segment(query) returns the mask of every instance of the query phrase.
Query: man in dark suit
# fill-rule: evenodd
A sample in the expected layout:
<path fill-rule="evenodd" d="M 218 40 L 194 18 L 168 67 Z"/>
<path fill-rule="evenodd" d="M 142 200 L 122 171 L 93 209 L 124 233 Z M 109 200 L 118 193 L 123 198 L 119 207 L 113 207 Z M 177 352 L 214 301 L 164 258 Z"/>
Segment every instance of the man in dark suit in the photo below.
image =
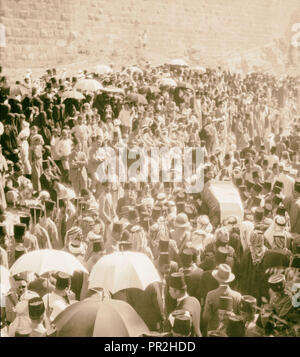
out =
<path fill-rule="evenodd" d="M 175 310 L 184 310 L 189 312 L 192 317 L 192 324 L 193 328 L 192 335 L 193 336 L 201 337 L 200 326 L 200 317 L 201 309 L 199 301 L 194 297 L 188 295 L 186 282 L 185 282 L 183 273 L 178 272 L 171 274 L 169 285 L 169 290 L 170 296 L 177 302 Z"/>
<path fill-rule="evenodd" d="M 163 253 L 168 253 L 170 257 L 170 265 L 169 274 L 173 273 L 178 271 L 178 263 L 174 260 L 171 258 L 174 257 L 174 250 L 172 244 L 170 246 L 170 240 L 161 239 L 160 241 L 159 239 L 158 246 L 159 254 L 158 259 L 154 260 L 154 264 L 158 269 L 159 271 L 159 258 L 162 252 Z"/>
<path fill-rule="evenodd" d="M 211 291 L 215 289 L 219 286 L 219 282 L 215 279 L 212 273 L 216 267 L 220 264 L 227 264 L 230 266 L 232 261 L 232 257 L 227 256 L 231 253 L 226 249 L 228 248 L 220 246 L 217 250 L 215 258 L 212 261 L 212 269 L 203 271 L 202 275 L 201 273 L 201 278 L 198 284 L 195 296 L 199 299 L 201 306 L 204 306 L 206 298 L 207 295 L 209 291 Z"/>
<path fill-rule="evenodd" d="M 8 259 L 9 267 L 11 267 L 16 260 L 17 259 L 16 255 L 21 256 L 17 254 L 23 250 L 25 254 L 27 252 L 26 248 L 24 244 L 24 237 L 26 228 L 26 224 L 14 224 L 14 241 L 11 245 L 10 250 L 8 255 Z"/>
<path fill-rule="evenodd" d="M 57 192 L 54 187 L 54 182 L 55 180 L 60 181 L 60 178 L 52 172 L 49 160 L 46 160 L 42 162 L 43 168 L 43 172 L 40 177 L 40 179 L 42 190 L 49 192 L 51 199 L 55 202 L 57 202 Z"/>
<path fill-rule="evenodd" d="M 172 299 L 169 293 L 169 278 L 171 273 L 177 272 L 179 268 L 177 262 L 172 260 L 173 255 L 173 251 L 169 244 L 171 240 L 160 240 L 158 245 L 159 251 L 159 255 L 158 259 L 154 261 L 154 264 L 157 268 L 160 273 L 165 284 L 164 294 L 165 300 L 165 314 L 168 316 L 174 309 L 176 305 L 176 300 Z M 164 268 L 161 265 L 164 260 L 165 262 Z"/>
<path fill-rule="evenodd" d="M 193 262 L 194 251 L 190 248 L 185 248 L 187 249 L 184 249 L 181 255 L 181 267 L 179 271 L 184 273 L 185 279 L 187 286 L 187 291 L 190 296 L 193 296 L 197 298 L 200 304 L 200 298 L 198 295 L 198 287 L 200 283 L 202 274 L 203 274 L 203 270 L 202 269 L 197 267 Z"/>

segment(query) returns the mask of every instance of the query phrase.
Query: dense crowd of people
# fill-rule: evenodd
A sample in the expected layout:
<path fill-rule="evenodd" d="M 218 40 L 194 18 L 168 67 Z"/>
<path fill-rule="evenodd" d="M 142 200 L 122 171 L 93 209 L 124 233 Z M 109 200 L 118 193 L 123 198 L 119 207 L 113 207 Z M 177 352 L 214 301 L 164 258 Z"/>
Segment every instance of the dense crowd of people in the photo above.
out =
<path fill-rule="evenodd" d="M 153 68 L 149 62 L 143 69 L 133 66 L 119 70 L 103 66 L 94 73 L 82 71 L 70 78 L 54 69 L 49 69 L 42 78 L 36 79 L 28 72 L 23 80 L 9 86 L 7 77 L 1 77 L 0 110 L 0 265 L 9 270 L 19 258 L 32 251 L 46 249 L 63 250 L 73 255 L 90 271 L 103 256 L 120 251 L 142 252 L 151 259 L 161 278 L 161 282 L 152 282 L 145 290 L 130 288 L 115 293 L 102 289 L 88 289 L 88 274 L 76 272 L 71 276 L 58 272 L 42 275 L 23 273 L 11 276 L 11 289 L 1 296 L 1 336 L 56 336 L 55 318 L 73 303 L 94 297 L 127 301 L 144 321 L 152 335 L 167 336 L 300 336 L 300 275 L 300 94 L 297 88 L 300 79 L 288 76 L 280 79 L 261 73 L 251 73 L 245 76 L 225 70 L 167 64 Z M 175 146 L 180 147 L 202 147 L 205 161 L 183 182 L 175 182 L 176 170 L 168 182 L 141 182 L 134 176 L 120 183 L 116 172 L 113 180 L 102 180 L 97 170 L 100 164 L 109 159 L 106 148 L 137 150 Z M 186 187 L 202 172 L 205 187 L 215 180 L 230 182 L 238 189 L 244 212 L 243 220 L 231 214 L 222 220 L 219 212 L 213 211 L 201 192 L 190 193 Z M 128 166 L 135 161 L 128 156 Z"/>

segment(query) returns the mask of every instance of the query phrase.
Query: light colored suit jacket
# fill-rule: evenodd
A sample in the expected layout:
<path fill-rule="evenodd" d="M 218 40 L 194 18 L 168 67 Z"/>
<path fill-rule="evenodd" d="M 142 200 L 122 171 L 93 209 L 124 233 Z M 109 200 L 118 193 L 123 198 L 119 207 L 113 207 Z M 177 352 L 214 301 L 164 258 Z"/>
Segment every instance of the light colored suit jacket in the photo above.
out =
<path fill-rule="evenodd" d="M 60 249 L 63 247 L 63 243 L 59 236 L 58 232 L 57 227 L 53 221 L 48 217 L 46 220 L 44 220 L 40 223 L 42 227 L 46 230 L 49 236 L 53 249 Z"/>
<path fill-rule="evenodd" d="M 112 197 L 110 193 L 102 193 L 104 194 L 99 197 L 99 215 L 102 220 L 106 223 L 106 217 L 109 217 L 111 220 L 111 222 L 116 214 L 113 206 L 113 202 Z"/>

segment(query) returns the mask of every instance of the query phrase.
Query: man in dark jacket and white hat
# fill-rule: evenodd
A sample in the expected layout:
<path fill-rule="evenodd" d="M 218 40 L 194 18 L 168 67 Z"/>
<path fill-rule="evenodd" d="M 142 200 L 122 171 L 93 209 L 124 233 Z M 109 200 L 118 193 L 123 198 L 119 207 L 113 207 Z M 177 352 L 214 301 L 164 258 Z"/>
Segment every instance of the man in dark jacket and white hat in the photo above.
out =
<path fill-rule="evenodd" d="M 237 315 L 239 312 L 239 306 L 241 299 L 241 294 L 238 292 L 231 289 L 229 285 L 235 278 L 235 275 L 231 272 L 231 268 L 226 264 L 220 264 L 212 273 L 213 277 L 219 282 L 219 287 L 212 291 L 208 292 L 205 303 L 203 315 L 203 319 L 206 327 L 207 325 L 207 331 L 214 330 L 218 328 L 219 321 L 217 313 L 219 301 L 220 296 L 224 295 L 233 297 L 233 310 Z"/>

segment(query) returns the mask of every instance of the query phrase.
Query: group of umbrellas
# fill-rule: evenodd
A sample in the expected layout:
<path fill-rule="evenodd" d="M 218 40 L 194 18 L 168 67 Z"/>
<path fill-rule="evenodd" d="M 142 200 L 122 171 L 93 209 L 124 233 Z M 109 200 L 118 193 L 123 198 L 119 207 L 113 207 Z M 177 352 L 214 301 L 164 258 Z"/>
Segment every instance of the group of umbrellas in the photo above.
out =
<path fill-rule="evenodd" d="M 72 90 L 68 90 L 62 93 L 62 97 L 64 100 L 71 99 L 81 100 L 85 98 L 82 92 L 97 92 L 99 91 L 109 93 L 125 95 L 123 88 L 111 87 L 103 87 L 101 83 L 97 80 L 92 78 L 81 78 Z M 137 104 L 146 105 L 148 102 L 144 95 L 160 93 L 160 88 L 174 88 L 193 89 L 190 84 L 177 81 L 171 78 L 162 78 L 159 83 L 159 86 L 146 86 L 140 89 L 138 93 L 129 94 L 129 98 L 126 98 L 128 102 Z M 17 84 L 10 87 L 10 91 L 9 96 L 12 98 L 21 97 L 21 98 L 27 95 L 31 96 L 31 90 L 20 84 Z M 95 73 L 101 76 L 105 75 L 109 75 L 113 73 L 113 69 L 109 66 L 105 65 L 98 65 L 95 69 Z M 167 63 L 171 66 L 178 67 L 188 67 L 187 63 L 183 60 L 179 59 L 175 59 Z M 127 68 L 133 73 L 144 73 L 141 69 L 135 66 L 132 66 Z M 205 68 L 197 66 L 191 68 L 196 71 L 205 72 Z"/>
<path fill-rule="evenodd" d="M 74 336 L 121 337 L 136 337 L 150 332 L 141 318 L 129 304 L 123 301 L 109 299 L 102 301 L 95 297 L 91 297 L 71 305 L 56 317 L 54 321 L 57 331 L 57 336 L 62 337 Z M 102 257 L 94 266 L 88 278 L 88 285 L 89 289 L 101 288 L 109 290 L 113 294 L 125 289 L 134 288 L 144 290 L 151 283 L 161 281 L 159 274 L 151 261 L 145 254 L 136 252 L 116 252 Z M 1 277 L 1 294 L 6 294 L 11 287 L 10 281 L 12 276 L 26 272 L 33 272 L 40 276 L 50 272 L 63 272 L 71 276 L 76 271 L 88 274 L 86 268 L 72 254 L 62 251 L 45 249 L 30 252 L 23 255 L 17 260 L 9 270 L 2 266 L 0 267 Z"/>
<path fill-rule="evenodd" d="M 66 91 L 62 94 L 62 98 L 65 99 L 71 98 L 74 99 L 81 100 L 85 98 L 83 94 L 80 92 L 95 92 L 99 90 L 102 90 L 103 88 L 102 84 L 98 81 L 94 79 L 81 79 L 75 86 L 73 90 L 70 90 Z"/>

